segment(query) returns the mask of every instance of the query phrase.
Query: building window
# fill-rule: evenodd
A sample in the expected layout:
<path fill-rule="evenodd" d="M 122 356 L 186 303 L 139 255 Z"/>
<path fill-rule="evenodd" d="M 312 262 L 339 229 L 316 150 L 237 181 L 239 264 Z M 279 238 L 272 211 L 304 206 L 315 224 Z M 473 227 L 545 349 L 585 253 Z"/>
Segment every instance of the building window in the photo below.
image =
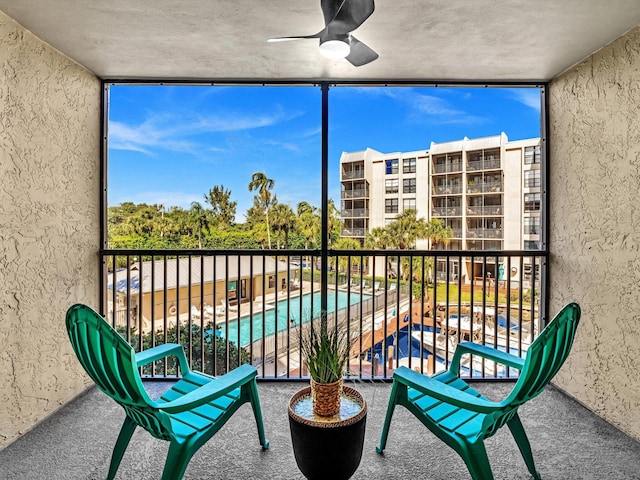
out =
<path fill-rule="evenodd" d="M 403 193 L 415 193 L 416 191 L 416 181 L 415 177 L 410 179 L 404 179 L 403 182 Z"/>
<path fill-rule="evenodd" d="M 271 275 L 269 276 L 268 277 L 268 288 L 271 289 L 275 288 L 275 276 Z"/>
<path fill-rule="evenodd" d="M 525 217 L 524 220 L 524 234 L 533 234 L 535 235 L 540 234 L 540 217 Z"/>
<path fill-rule="evenodd" d="M 524 156 L 524 161 L 526 165 L 535 164 L 540 164 L 540 146 L 532 146 L 530 147 L 525 147 Z"/>
<path fill-rule="evenodd" d="M 228 288 L 227 286 L 228 294 L 228 299 L 231 300 L 235 300 L 237 297 L 237 281 L 233 280 L 228 282 Z"/>
<path fill-rule="evenodd" d="M 539 242 L 537 241 L 524 240 L 524 250 L 539 250 Z"/>
<path fill-rule="evenodd" d="M 397 179 L 388 179 L 386 180 L 385 181 L 385 193 L 387 194 L 391 194 L 398 193 L 399 185 L 399 180 Z"/>
<path fill-rule="evenodd" d="M 524 172 L 524 187 L 527 188 L 536 187 L 540 187 L 541 184 L 540 179 L 540 170 L 530 170 Z"/>
<path fill-rule="evenodd" d="M 412 158 L 408 159 L 404 159 L 403 162 L 403 173 L 415 173 L 416 171 L 416 160 L 415 158 Z"/>
<path fill-rule="evenodd" d="M 541 194 L 539 193 L 524 194 L 524 210 L 527 212 L 536 211 L 540 211 Z"/>
<path fill-rule="evenodd" d="M 385 164 L 386 168 L 385 173 L 388 174 L 397 174 L 398 172 L 398 159 L 393 159 L 391 160 L 386 160 Z"/>
<path fill-rule="evenodd" d="M 415 210 L 416 208 L 416 202 L 415 198 L 411 199 L 403 199 L 403 211 L 405 211 L 409 209 L 411 209 Z"/>
<path fill-rule="evenodd" d="M 398 213 L 398 200 L 399 199 L 396 198 L 392 199 L 385 199 L 385 213 Z"/>

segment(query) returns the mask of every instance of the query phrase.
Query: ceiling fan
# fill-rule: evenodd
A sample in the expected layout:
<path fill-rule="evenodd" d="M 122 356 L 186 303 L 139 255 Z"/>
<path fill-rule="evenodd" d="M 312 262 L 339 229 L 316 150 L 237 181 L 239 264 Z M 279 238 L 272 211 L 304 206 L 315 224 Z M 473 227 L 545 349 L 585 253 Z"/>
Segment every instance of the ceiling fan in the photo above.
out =
<path fill-rule="evenodd" d="M 372 62 L 378 58 L 378 54 L 366 45 L 355 38 L 351 33 L 360 26 L 374 12 L 374 0 L 321 0 L 321 7 L 324 16 L 325 28 L 313 35 L 288 37 L 270 38 L 268 42 L 275 42 L 305 39 L 318 38 L 322 55 L 328 58 L 345 58 L 353 65 L 357 67 Z"/>

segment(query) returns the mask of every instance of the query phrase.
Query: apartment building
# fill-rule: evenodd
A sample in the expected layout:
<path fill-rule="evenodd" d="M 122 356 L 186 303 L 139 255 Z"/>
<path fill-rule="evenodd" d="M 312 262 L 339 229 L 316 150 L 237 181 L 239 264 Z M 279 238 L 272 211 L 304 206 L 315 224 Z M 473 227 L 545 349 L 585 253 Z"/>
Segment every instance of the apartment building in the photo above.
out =
<path fill-rule="evenodd" d="M 441 218 L 454 232 L 449 246 L 437 246 L 453 250 L 524 250 L 541 248 L 541 154 L 539 138 L 509 142 L 507 135 L 503 133 L 496 136 L 439 143 L 432 142 L 428 150 L 405 152 L 382 153 L 370 148 L 359 152 L 343 153 L 340 160 L 341 202 L 344 225 L 342 236 L 354 238 L 364 242 L 367 233 L 376 227 L 384 227 L 393 222 L 398 214 L 407 209 L 415 209 L 419 217 L 428 219 Z M 424 241 L 416 247 L 424 249 L 433 247 Z"/>

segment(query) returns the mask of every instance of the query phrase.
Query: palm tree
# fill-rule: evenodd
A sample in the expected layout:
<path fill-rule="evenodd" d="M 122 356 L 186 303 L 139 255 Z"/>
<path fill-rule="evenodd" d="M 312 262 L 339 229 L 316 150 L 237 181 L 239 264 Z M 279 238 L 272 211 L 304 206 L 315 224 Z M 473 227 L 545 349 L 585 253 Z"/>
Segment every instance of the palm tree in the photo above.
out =
<path fill-rule="evenodd" d="M 453 236 L 453 231 L 451 227 L 446 225 L 445 221 L 441 219 L 433 219 L 428 222 L 427 227 L 427 237 L 431 242 L 432 244 L 443 243 L 446 247 L 450 242 L 450 240 Z"/>
<path fill-rule="evenodd" d="M 320 228 L 320 219 L 316 214 L 310 211 L 305 211 L 298 215 L 296 222 L 296 227 L 298 231 L 305 238 L 305 249 L 309 249 L 310 243 L 317 243 L 317 238 Z"/>
<path fill-rule="evenodd" d="M 296 212 L 298 216 L 300 216 L 304 213 L 315 213 L 316 208 L 305 201 L 302 201 L 298 203 Z"/>
<path fill-rule="evenodd" d="M 417 211 L 413 209 L 407 209 L 397 216 L 395 221 L 388 226 L 387 228 L 391 241 L 393 247 L 403 250 L 414 248 L 418 238 L 426 238 L 428 233 L 428 226 L 425 218 L 417 218 Z"/>
<path fill-rule="evenodd" d="M 277 248 L 280 249 L 280 236 L 283 231 L 285 235 L 285 248 L 288 248 L 289 238 L 289 233 L 293 227 L 296 218 L 294 213 L 290 206 L 285 204 L 279 203 L 272 208 L 272 220 L 275 227 L 277 227 L 278 234 L 277 239 Z"/>
<path fill-rule="evenodd" d="M 334 249 L 339 250 L 360 250 L 361 248 L 360 242 L 356 239 L 343 237 L 337 240 L 334 245 Z M 338 268 L 343 272 L 347 272 L 347 282 L 351 273 L 347 271 L 349 265 L 348 256 L 340 256 L 338 259 Z M 359 266 L 361 262 L 361 257 L 354 255 L 351 258 L 351 267 L 355 266 Z M 335 263 L 335 259 L 332 259 L 331 264 Z"/>
<path fill-rule="evenodd" d="M 339 237 L 343 224 L 343 222 L 340 217 L 340 213 L 332 199 L 328 199 L 327 205 L 328 219 L 328 232 L 326 232 L 328 240 L 328 245 L 331 246 L 332 234 L 335 233 Z M 320 210 L 320 215 L 322 215 L 322 210 Z"/>
<path fill-rule="evenodd" d="M 271 191 L 274 187 L 275 181 L 267 177 L 265 173 L 261 172 L 254 172 L 251 177 L 251 181 L 248 186 L 250 192 L 257 190 L 260 201 L 265 213 L 267 228 L 268 244 L 268 248 L 271 249 L 270 228 L 268 211 L 272 203 Z"/>
<path fill-rule="evenodd" d="M 199 249 L 202 249 L 202 231 L 205 229 L 209 230 L 209 212 L 205 209 L 204 209 L 200 203 L 195 201 L 191 203 L 190 216 L 191 220 L 195 225 L 197 229 L 198 233 L 198 241 Z"/>

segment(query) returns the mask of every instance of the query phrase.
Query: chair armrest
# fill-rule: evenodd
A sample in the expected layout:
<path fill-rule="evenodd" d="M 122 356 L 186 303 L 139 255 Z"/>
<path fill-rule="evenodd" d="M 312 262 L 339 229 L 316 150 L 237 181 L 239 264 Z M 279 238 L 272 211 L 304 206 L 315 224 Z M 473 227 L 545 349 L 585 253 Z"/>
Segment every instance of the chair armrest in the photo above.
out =
<path fill-rule="evenodd" d="M 183 346 L 173 343 L 167 343 L 150 349 L 139 352 L 135 354 L 135 359 L 138 366 L 144 365 L 164 358 L 170 356 L 174 356 L 178 358 L 180 369 L 180 371 L 184 374 L 190 371 L 184 352 Z"/>
<path fill-rule="evenodd" d="M 225 395 L 230 392 L 253 380 L 257 374 L 256 368 L 248 364 L 245 364 L 218 378 L 212 378 L 210 382 L 175 400 L 166 403 L 160 402 L 156 402 L 155 407 L 168 413 L 177 413 L 189 410 L 199 406 L 210 402 L 215 399 Z"/>
<path fill-rule="evenodd" d="M 489 360 L 520 370 L 523 368 L 525 359 L 519 357 L 490 347 L 471 342 L 464 342 L 459 344 L 458 344 L 452 360 L 450 369 L 457 374 L 459 373 L 460 360 L 463 354 L 470 354 L 477 355 Z"/>
<path fill-rule="evenodd" d="M 476 412 L 485 414 L 492 413 L 504 406 L 486 399 L 477 397 L 443 383 L 430 377 L 414 371 L 406 367 L 401 367 L 396 369 L 393 375 L 393 380 L 401 383 L 448 404 Z"/>

